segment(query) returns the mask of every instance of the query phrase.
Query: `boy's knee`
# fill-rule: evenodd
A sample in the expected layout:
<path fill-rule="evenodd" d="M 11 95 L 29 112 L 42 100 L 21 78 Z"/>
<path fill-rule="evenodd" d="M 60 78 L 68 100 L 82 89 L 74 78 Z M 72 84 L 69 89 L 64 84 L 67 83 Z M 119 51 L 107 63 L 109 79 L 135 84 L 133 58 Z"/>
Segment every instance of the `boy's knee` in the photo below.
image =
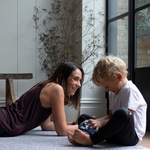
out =
<path fill-rule="evenodd" d="M 126 108 L 121 108 L 117 110 L 116 110 L 114 114 L 115 116 L 116 114 L 119 118 L 120 119 L 124 119 L 122 120 L 126 119 L 129 119 L 132 114 L 133 113 L 129 112 L 131 111 Z"/>

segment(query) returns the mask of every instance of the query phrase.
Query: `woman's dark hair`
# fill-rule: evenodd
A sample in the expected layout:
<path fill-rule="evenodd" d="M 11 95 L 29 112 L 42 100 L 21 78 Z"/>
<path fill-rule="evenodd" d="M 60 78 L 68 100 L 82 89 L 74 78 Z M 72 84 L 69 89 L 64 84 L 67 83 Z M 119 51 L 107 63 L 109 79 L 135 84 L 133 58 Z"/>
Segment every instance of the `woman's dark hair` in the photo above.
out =
<path fill-rule="evenodd" d="M 82 86 L 84 78 L 84 72 L 82 68 L 78 65 L 72 62 L 65 62 L 61 64 L 60 64 L 51 77 L 47 80 L 44 82 L 53 82 L 58 84 L 62 86 L 64 90 L 65 98 L 65 105 L 69 105 L 69 106 L 73 105 L 74 108 L 77 109 L 80 107 L 81 90 L 81 87 L 77 89 L 77 90 L 74 95 L 69 97 L 68 95 L 67 97 L 67 80 L 68 78 L 75 69 L 79 69 L 80 70 L 82 74 L 81 85 Z"/>

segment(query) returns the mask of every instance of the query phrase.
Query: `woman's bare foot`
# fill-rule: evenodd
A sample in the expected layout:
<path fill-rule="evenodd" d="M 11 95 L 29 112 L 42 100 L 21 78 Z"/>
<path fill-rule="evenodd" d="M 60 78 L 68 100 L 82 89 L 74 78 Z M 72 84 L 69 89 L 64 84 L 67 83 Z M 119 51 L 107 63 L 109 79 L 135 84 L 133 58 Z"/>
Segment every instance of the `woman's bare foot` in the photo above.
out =
<path fill-rule="evenodd" d="M 73 138 L 73 134 L 74 135 L 72 132 L 68 131 L 68 139 L 71 144 L 76 145 L 80 145 L 80 144 L 76 142 Z"/>
<path fill-rule="evenodd" d="M 78 129 L 77 128 L 72 136 L 74 140 L 75 141 L 80 144 L 85 145 L 87 145 L 92 146 L 93 144 L 93 143 L 90 138 L 90 135 Z"/>

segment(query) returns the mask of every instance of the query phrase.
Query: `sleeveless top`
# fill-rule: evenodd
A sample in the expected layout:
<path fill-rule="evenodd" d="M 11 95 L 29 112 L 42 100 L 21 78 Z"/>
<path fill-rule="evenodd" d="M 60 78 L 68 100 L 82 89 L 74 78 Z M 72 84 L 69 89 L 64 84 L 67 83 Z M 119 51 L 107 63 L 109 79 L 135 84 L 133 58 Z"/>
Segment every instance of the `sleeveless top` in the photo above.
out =
<path fill-rule="evenodd" d="M 5 136 L 14 136 L 19 135 L 32 129 L 42 124 L 51 114 L 51 108 L 46 108 L 41 105 L 40 98 L 39 99 L 40 93 L 43 88 L 47 83 L 42 83 L 44 84 L 38 85 L 35 89 L 34 87 L 29 90 L 20 97 L 16 102 L 11 105 L 5 107 L 1 107 L 0 110 L 0 124 L 2 127 L 6 132 Z"/>

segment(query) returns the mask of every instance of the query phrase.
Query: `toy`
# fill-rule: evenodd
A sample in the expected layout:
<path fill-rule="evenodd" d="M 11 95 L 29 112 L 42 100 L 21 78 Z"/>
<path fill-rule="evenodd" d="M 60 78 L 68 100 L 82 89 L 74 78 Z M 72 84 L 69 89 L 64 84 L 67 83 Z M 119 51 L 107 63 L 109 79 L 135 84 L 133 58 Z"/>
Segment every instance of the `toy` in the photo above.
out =
<path fill-rule="evenodd" d="M 90 134 L 90 135 L 94 133 L 95 129 L 95 127 L 93 130 L 89 130 L 93 127 L 91 126 L 89 129 L 88 125 L 89 127 L 89 123 L 86 123 L 89 121 L 85 121 L 81 123 L 78 128 L 81 130 L 86 132 Z"/>

